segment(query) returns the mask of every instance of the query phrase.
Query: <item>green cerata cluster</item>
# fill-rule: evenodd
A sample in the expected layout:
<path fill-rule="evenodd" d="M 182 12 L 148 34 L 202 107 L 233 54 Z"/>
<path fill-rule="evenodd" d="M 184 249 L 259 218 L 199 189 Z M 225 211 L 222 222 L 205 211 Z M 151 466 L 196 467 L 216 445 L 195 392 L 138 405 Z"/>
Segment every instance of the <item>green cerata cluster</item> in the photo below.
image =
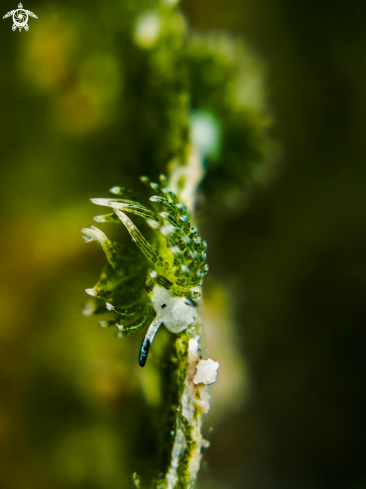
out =
<path fill-rule="evenodd" d="M 94 217 L 96 222 L 114 222 L 124 224 L 136 246 L 123 246 L 109 239 L 101 230 L 94 226 L 82 230 L 85 242 L 96 241 L 102 246 L 108 261 L 96 285 L 85 291 L 93 298 L 84 309 L 84 314 L 100 314 L 109 311 L 114 317 L 107 321 L 100 321 L 101 326 L 115 326 L 122 335 L 129 333 L 145 326 L 149 326 L 140 350 L 139 362 L 141 366 L 145 365 L 149 348 L 159 327 L 163 324 L 171 332 L 180 333 L 197 322 L 196 301 L 201 297 L 200 286 L 209 268 L 205 263 L 207 243 L 197 236 L 197 230 L 191 225 L 189 211 L 167 187 L 167 178 L 161 175 L 161 184 L 150 182 L 146 176 L 140 179 L 152 188 L 156 194 L 150 197 L 150 207 L 144 206 L 140 202 L 122 197 L 129 197 L 130 193 L 120 187 L 112 187 L 111 192 L 119 197 L 91 199 L 93 203 L 112 208 L 112 213 Z M 153 231 L 152 244 L 147 240 L 132 221 L 127 214 L 133 214 L 143 218 Z"/>

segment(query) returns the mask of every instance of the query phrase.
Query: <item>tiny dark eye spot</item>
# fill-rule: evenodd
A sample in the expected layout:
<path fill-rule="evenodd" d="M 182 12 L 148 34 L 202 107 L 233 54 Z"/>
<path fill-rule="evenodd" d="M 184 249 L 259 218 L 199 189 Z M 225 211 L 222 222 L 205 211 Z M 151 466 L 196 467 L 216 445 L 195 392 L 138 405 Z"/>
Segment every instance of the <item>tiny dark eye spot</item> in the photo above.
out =
<path fill-rule="evenodd" d="M 161 307 L 163 310 L 166 306 L 166 304 L 162 304 Z"/>

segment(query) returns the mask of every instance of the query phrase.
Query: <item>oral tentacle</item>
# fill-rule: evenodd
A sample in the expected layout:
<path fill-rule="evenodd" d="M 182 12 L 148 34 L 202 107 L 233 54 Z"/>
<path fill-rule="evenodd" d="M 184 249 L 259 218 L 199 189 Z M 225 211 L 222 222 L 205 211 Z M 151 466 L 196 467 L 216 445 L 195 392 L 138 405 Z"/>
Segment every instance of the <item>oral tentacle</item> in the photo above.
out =
<path fill-rule="evenodd" d="M 147 359 L 149 349 L 159 328 L 162 324 L 161 320 L 156 317 L 152 323 L 150 325 L 146 333 L 142 343 L 139 355 L 139 364 L 141 367 L 145 366 Z"/>

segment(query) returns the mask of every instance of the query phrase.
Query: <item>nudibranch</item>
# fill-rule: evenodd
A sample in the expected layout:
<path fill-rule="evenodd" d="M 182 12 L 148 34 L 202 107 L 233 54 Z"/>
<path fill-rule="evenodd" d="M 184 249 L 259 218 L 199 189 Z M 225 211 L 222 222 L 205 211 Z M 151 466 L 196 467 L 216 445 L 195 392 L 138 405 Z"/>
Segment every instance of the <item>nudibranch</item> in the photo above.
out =
<path fill-rule="evenodd" d="M 191 225 L 189 211 L 166 186 L 166 178 L 161 175 L 161 185 L 153 183 L 143 176 L 142 181 L 150 186 L 157 194 L 150 197 L 150 207 L 144 206 L 138 201 L 127 198 L 105 198 L 91 199 L 94 204 L 109 207 L 114 211 L 110 214 L 94 217 L 96 222 L 118 222 L 125 226 L 135 244 L 142 254 L 130 246 L 122 246 L 108 239 L 102 231 L 94 226 L 82 230 L 85 241 L 98 241 L 106 255 L 108 262 L 97 284 L 86 292 L 94 298 L 84 309 L 84 314 L 99 314 L 106 309 L 116 317 L 112 320 L 99 322 L 103 326 L 115 326 L 122 335 L 148 325 L 139 354 L 139 366 L 145 366 L 151 344 L 160 326 L 164 325 L 170 332 L 177 334 L 198 323 L 197 305 L 196 301 L 201 297 L 200 286 L 209 268 L 205 263 L 207 243 L 197 236 L 197 230 Z M 143 218 L 153 231 L 152 244 L 145 238 L 127 214 L 133 214 Z M 129 192 L 120 187 L 112 187 L 111 192 L 121 197 L 130 197 Z M 104 300 L 102 309 L 96 299 Z"/>

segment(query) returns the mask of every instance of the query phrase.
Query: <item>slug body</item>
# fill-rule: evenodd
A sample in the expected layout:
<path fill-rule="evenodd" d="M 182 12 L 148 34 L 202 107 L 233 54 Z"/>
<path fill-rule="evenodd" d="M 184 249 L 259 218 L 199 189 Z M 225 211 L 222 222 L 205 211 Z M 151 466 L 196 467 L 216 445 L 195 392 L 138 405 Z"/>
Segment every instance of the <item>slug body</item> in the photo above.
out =
<path fill-rule="evenodd" d="M 113 326 L 117 328 L 119 337 L 133 332 L 148 325 L 146 333 L 139 352 L 139 365 L 144 366 L 155 335 L 162 324 L 172 333 L 178 334 L 197 323 L 199 318 L 195 300 L 201 297 L 200 287 L 207 272 L 206 255 L 207 242 L 203 241 L 197 234 L 197 229 L 191 225 L 189 210 L 167 186 L 167 178 L 162 175 L 159 184 L 152 182 L 145 176 L 140 179 L 156 193 L 149 198 L 149 204 L 145 206 L 136 200 L 130 200 L 131 193 L 122 187 L 114 187 L 109 191 L 119 197 L 91 199 L 94 204 L 110 208 L 114 213 L 96 216 L 94 220 L 99 223 L 122 223 L 130 235 L 134 244 L 140 250 L 140 254 L 129 246 L 123 246 L 109 239 L 101 230 L 94 226 L 82 229 L 83 237 L 86 242 L 96 241 L 102 246 L 108 261 L 96 285 L 86 291 L 92 298 L 84 310 L 84 314 L 99 314 L 103 308 L 98 301 L 102 300 L 106 309 L 112 316 L 111 320 L 99 322 L 102 327 Z M 128 214 L 136 215 L 144 219 L 149 227 L 153 230 L 151 244 L 145 237 L 130 218 Z"/>

